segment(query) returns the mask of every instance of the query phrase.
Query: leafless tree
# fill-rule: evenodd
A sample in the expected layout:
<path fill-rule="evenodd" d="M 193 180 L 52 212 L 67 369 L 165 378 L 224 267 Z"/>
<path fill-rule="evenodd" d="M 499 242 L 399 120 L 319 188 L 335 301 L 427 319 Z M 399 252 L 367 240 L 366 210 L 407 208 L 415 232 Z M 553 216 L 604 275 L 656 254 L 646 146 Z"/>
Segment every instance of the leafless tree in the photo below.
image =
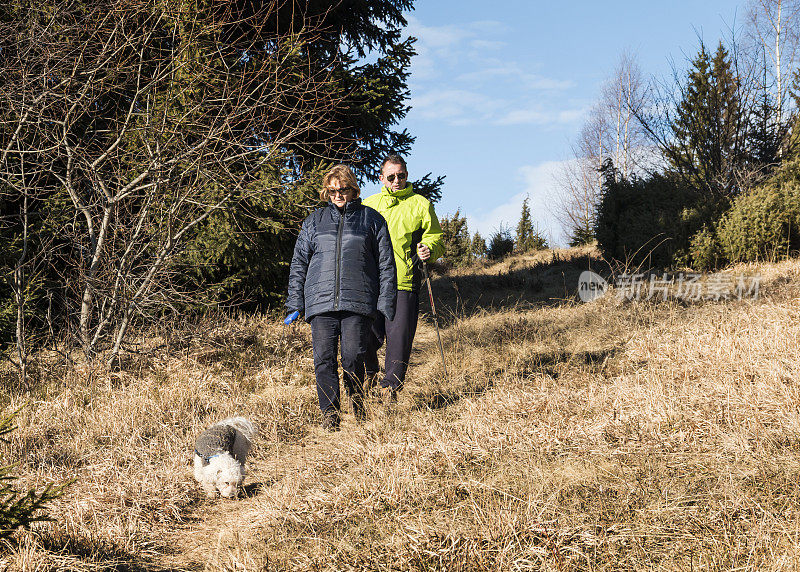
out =
<path fill-rule="evenodd" d="M 629 177 L 640 167 L 644 165 L 649 155 L 646 134 L 636 119 L 636 113 L 647 104 L 648 88 L 634 54 L 626 50 L 621 55 L 613 74 L 604 86 L 600 105 L 607 117 L 613 141 L 613 152 L 611 158 L 623 177 Z"/>
<path fill-rule="evenodd" d="M 564 228 L 570 232 L 573 239 L 580 240 L 590 235 L 602 185 L 601 167 L 606 159 L 611 159 L 621 175 L 627 177 L 646 167 L 652 156 L 652 152 L 644 130 L 636 119 L 636 114 L 647 105 L 648 90 L 634 56 L 626 51 L 621 56 L 612 76 L 604 84 L 599 100 L 589 112 L 572 151 L 572 157 L 557 176 L 558 195 L 554 201 L 554 215 Z"/>
<path fill-rule="evenodd" d="M 567 238 L 570 244 L 578 244 L 589 240 L 593 233 L 596 206 L 599 199 L 600 187 L 598 183 L 599 172 L 592 159 L 585 157 L 576 157 L 564 163 L 560 171 L 556 175 L 556 181 L 557 195 L 552 199 L 553 208 L 553 215 L 567 234 Z"/>
<path fill-rule="evenodd" d="M 747 18 L 747 37 L 751 44 L 750 48 L 758 60 L 758 54 L 763 53 L 765 57 L 765 75 L 768 83 L 765 87 L 771 87 L 775 101 L 776 125 L 783 125 L 790 102 L 788 95 L 791 84 L 792 72 L 796 65 L 800 40 L 800 2 L 796 0 L 751 0 L 748 7 Z"/>
<path fill-rule="evenodd" d="M 91 359 L 103 348 L 114 362 L 136 318 L 161 311 L 182 292 L 169 263 L 201 224 L 233 203 L 253 193 L 283 193 L 287 145 L 305 132 L 323 132 L 338 96 L 327 73 L 310 64 L 304 45 L 314 33 L 306 28 L 301 35 L 278 35 L 267 26 L 279 2 L 266 3 L 254 12 L 235 13 L 229 3 L 212 3 L 211 8 L 189 10 L 185 4 L 150 3 L 144 0 L 108 0 L 81 5 L 71 2 L 32 3 L 27 9 L 40 11 L 0 26 L 0 38 L 8 39 L 0 53 L 0 188 L 9 202 L 21 205 L 25 214 L 35 203 L 40 229 L 59 225 L 60 241 L 36 246 L 49 252 L 32 253 L 28 240 L 21 250 L 14 281 L 18 297 L 25 291 L 22 269 L 27 261 L 49 259 L 63 282 L 64 306 L 84 354 Z"/>

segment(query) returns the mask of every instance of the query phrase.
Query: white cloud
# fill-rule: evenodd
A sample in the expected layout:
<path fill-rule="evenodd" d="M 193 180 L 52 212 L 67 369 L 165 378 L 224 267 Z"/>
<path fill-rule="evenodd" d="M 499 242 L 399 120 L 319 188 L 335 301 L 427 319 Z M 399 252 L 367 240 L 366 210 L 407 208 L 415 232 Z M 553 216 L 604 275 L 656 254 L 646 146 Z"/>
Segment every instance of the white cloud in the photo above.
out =
<path fill-rule="evenodd" d="M 558 80 L 533 74 L 521 74 L 520 79 L 527 88 L 539 91 L 563 91 L 571 88 L 575 86 L 574 82 L 570 80 Z"/>
<path fill-rule="evenodd" d="M 508 42 L 500 41 L 495 41 L 480 39 L 476 40 L 472 40 L 470 43 L 470 47 L 476 50 L 487 51 L 494 51 L 499 50 L 506 46 Z"/>
<path fill-rule="evenodd" d="M 413 88 L 410 103 L 412 116 L 417 115 L 422 119 L 443 121 L 453 125 L 461 125 L 488 124 L 500 126 L 533 125 L 541 126 L 577 124 L 586 112 L 584 107 L 558 110 L 552 110 L 540 105 L 532 104 L 528 107 L 518 107 L 516 102 L 491 96 L 476 90 L 462 89 L 427 90 Z"/>
<path fill-rule="evenodd" d="M 517 125 L 532 124 L 536 125 L 571 124 L 576 123 L 585 115 L 585 109 L 581 108 L 575 109 L 568 109 L 557 111 L 546 110 L 539 107 L 527 108 L 509 110 L 503 115 L 495 119 L 495 123 L 499 125 Z"/>
<path fill-rule="evenodd" d="M 469 29 L 473 30 L 478 35 L 482 36 L 507 34 L 511 32 L 510 28 L 505 23 L 495 20 L 485 20 L 481 21 L 474 21 L 468 24 Z"/>
<path fill-rule="evenodd" d="M 417 46 L 421 45 L 427 48 L 434 49 L 439 49 L 451 47 L 459 43 L 467 37 L 475 34 L 467 28 L 452 25 L 442 26 L 427 26 L 423 24 L 415 17 L 409 16 L 407 19 L 408 25 L 405 31 L 418 39 Z"/>
<path fill-rule="evenodd" d="M 450 90 L 441 90 L 429 91 L 420 95 L 412 95 L 410 103 L 413 113 L 418 114 L 425 119 L 434 119 L 447 121 L 452 124 L 465 125 L 488 121 L 500 111 L 506 103 L 475 91 L 452 89 Z"/>
<path fill-rule="evenodd" d="M 410 15 L 406 31 L 419 39 L 415 46 L 417 54 L 412 61 L 410 82 L 412 112 L 427 120 L 441 121 L 451 125 L 472 125 L 478 122 L 505 126 L 512 125 L 569 123 L 583 110 L 564 109 L 565 99 L 562 92 L 575 86 L 571 80 L 546 77 L 534 72 L 542 66 L 536 62 L 525 62 L 524 67 L 506 52 L 509 45 L 503 38 L 508 34 L 507 26 L 497 21 L 476 21 L 455 25 L 429 26 Z M 531 108 L 526 101 L 532 97 L 537 97 L 537 106 Z"/>
<path fill-rule="evenodd" d="M 551 203 L 557 192 L 556 178 L 569 161 L 548 161 L 536 165 L 520 167 L 518 171 L 520 182 L 520 191 L 501 204 L 495 206 L 487 205 L 487 211 L 483 213 L 466 213 L 469 228 L 471 232 L 477 231 L 487 238 L 502 225 L 510 228 L 513 233 L 520 216 L 522 204 L 526 196 L 530 197 L 529 205 L 532 218 L 540 233 L 544 235 L 552 246 L 559 244 L 563 235 L 562 228 L 551 213 Z"/>
<path fill-rule="evenodd" d="M 496 81 L 500 79 L 507 79 L 515 84 L 528 90 L 539 91 L 563 91 L 576 86 L 572 80 L 559 80 L 542 76 L 526 70 L 516 63 L 494 58 L 483 60 L 482 66 L 476 66 L 470 71 L 456 76 L 455 81 L 471 83 L 486 83 Z"/>
<path fill-rule="evenodd" d="M 474 23 L 463 26 L 448 25 L 444 26 L 426 26 L 413 16 L 408 16 L 407 20 L 408 24 L 406 32 L 418 40 L 415 45 L 416 55 L 412 60 L 412 72 L 414 80 L 424 80 L 441 76 L 441 69 L 456 67 L 464 55 L 464 46 L 471 40 L 480 34 Z"/>

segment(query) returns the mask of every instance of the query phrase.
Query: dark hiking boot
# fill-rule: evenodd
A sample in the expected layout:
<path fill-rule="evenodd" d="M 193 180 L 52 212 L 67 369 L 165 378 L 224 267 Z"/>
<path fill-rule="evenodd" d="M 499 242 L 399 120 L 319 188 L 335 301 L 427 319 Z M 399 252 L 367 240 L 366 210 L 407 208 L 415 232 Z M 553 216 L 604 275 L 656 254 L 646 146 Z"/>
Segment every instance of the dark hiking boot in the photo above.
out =
<path fill-rule="evenodd" d="M 330 408 L 323 413 L 322 428 L 330 432 L 334 432 L 340 430 L 340 416 L 337 410 L 333 408 Z"/>

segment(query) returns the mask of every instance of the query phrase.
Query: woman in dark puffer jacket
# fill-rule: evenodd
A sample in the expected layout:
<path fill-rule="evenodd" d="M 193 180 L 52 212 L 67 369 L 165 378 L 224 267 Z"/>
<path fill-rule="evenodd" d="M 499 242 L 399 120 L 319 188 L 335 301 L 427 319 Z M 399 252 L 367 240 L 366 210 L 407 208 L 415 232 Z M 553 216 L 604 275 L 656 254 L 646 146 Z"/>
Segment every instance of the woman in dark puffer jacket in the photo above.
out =
<path fill-rule="evenodd" d="M 346 165 L 335 165 L 324 177 L 320 198 L 329 202 L 326 206 L 316 210 L 304 220 L 295 248 L 290 270 L 287 306 L 289 313 L 288 324 L 302 312 L 311 324 L 314 362 L 318 396 L 323 418 L 323 427 L 332 431 L 339 430 L 341 408 L 337 358 L 337 345 L 341 338 L 341 357 L 345 383 L 356 419 L 360 422 L 365 421 L 364 386 L 366 344 L 373 319 L 378 311 L 389 319 L 394 317 L 396 292 L 396 274 L 393 250 L 386 222 L 378 212 L 361 204 L 360 191 L 353 173 Z"/>

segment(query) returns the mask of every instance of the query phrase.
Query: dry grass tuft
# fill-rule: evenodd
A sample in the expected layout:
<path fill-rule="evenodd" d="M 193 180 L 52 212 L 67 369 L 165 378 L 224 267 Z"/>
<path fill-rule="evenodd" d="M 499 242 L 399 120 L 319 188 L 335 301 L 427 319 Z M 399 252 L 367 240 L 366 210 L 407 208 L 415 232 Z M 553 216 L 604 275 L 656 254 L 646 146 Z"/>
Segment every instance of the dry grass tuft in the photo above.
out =
<path fill-rule="evenodd" d="M 16 535 L 3 554 L 1 563 L 12 570 L 586 570 L 695 569 L 780 570 L 797 568 L 800 542 L 800 261 L 732 269 L 763 275 L 760 300 L 699 303 L 619 303 L 609 297 L 583 306 L 573 300 L 578 275 L 594 254 L 588 251 L 552 253 L 442 275 L 435 280 L 450 377 L 445 379 L 430 319 L 421 321 L 407 387 L 395 409 L 372 404 L 370 421 L 359 427 L 347 413 L 341 433 L 319 431 L 308 326 L 287 329 L 269 319 L 243 318 L 153 335 L 140 341 L 140 353 L 119 372 L 92 371 L 80 366 L 54 368 L 31 394 L 7 388 L 7 407 L 25 405 L 11 441 L 0 448 L 5 460 L 18 462 L 23 487 L 76 478 L 66 495 L 50 506 L 55 521 Z M 189 465 L 194 437 L 205 425 L 234 413 L 258 420 L 263 432 L 254 447 L 246 496 L 234 502 L 200 498 Z M 542 288 L 521 292 L 539 280 Z"/>

